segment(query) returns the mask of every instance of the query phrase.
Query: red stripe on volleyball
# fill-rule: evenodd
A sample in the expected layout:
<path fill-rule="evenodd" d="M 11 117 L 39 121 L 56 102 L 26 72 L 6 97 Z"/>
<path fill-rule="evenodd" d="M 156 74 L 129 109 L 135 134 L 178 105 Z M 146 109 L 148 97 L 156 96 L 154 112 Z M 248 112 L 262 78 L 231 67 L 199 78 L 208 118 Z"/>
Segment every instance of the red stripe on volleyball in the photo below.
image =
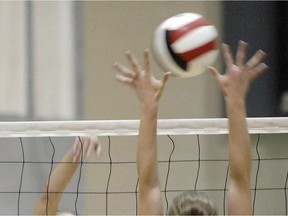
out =
<path fill-rule="evenodd" d="M 209 24 L 207 20 L 201 17 L 202 18 L 197 19 L 194 21 L 183 26 L 178 29 L 174 30 L 168 30 L 169 32 L 168 42 L 171 44 L 180 38 L 187 33 L 199 27 L 206 26 L 210 25 Z"/>
<path fill-rule="evenodd" d="M 187 62 L 191 61 L 196 58 L 214 49 L 216 49 L 216 40 L 214 40 L 201 46 L 192 50 L 182 53 L 177 53 L 176 55 L 181 59 Z"/>

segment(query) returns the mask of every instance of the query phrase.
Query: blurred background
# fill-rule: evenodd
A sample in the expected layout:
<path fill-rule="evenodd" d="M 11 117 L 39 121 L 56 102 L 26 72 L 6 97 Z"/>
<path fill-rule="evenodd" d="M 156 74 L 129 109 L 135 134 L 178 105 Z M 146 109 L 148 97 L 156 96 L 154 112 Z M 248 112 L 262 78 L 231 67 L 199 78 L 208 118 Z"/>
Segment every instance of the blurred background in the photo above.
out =
<path fill-rule="evenodd" d="M 288 75 L 287 71 L 288 25 L 287 19 L 288 3 L 283 1 L 132 1 L 0 1 L 0 37 L 2 42 L 0 46 L 0 121 L 35 120 L 90 120 L 139 119 L 139 110 L 137 98 L 131 90 L 114 80 L 115 72 L 112 67 L 115 60 L 128 65 L 124 56 L 125 50 L 131 50 L 141 62 L 143 49 L 150 48 L 154 31 L 161 22 L 170 17 L 183 12 L 193 12 L 201 14 L 217 27 L 219 34 L 219 45 L 223 42 L 230 44 L 235 54 L 239 39 L 249 43 L 249 58 L 260 48 L 269 54 L 266 60 L 270 70 L 254 82 L 247 98 L 248 117 L 273 117 L 288 116 Z M 170 78 L 165 92 L 161 99 L 159 118 L 173 119 L 190 118 L 214 118 L 225 117 L 223 97 L 210 74 L 206 72 L 196 77 L 184 79 Z M 226 158 L 226 138 L 201 138 L 202 156 L 210 159 L 217 151 L 221 158 Z M 135 160 L 135 139 L 117 138 L 113 150 L 120 160 Z M 284 214 L 280 204 L 284 200 L 280 191 L 277 195 L 264 195 L 259 206 L 259 214 L 270 213 Z M 41 192 L 47 179 L 46 170 L 26 167 L 25 172 L 27 188 L 35 187 Z M 227 163 L 220 170 L 210 165 L 204 168 L 201 184 L 211 186 L 216 184 L 213 180 L 221 178 L 221 185 Z M 33 161 L 50 156 L 50 148 L 46 144 L 33 146 L 34 141 L 27 140 L 26 150 Z M 103 187 L 94 183 L 105 178 L 108 169 L 106 165 L 98 171 L 88 172 L 88 191 L 97 187 L 105 188 L 105 181 Z M 115 198 L 113 213 L 131 214 L 130 207 L 135 208 L 135 203 L 126 199 L 120 200 Z M 103 199 L 95 207 L 95 200 L 91 199 L 86 204 L 88 212 L 105 214 Z M 10 206 L 6 195 L 2 193 L 1 202 L 5 214 L 16 214 L 16 205 Z M 26 214 L 30 214 L 37 197 L 27 198 L 21 207 Z M 262 149 L 268 156 L 287 145 L 281 138 L 276 138 L 282 142 L 278 149 L 270 145 L 271 141 Z M 21 159 L 21 154 L 8 144 L 0 150 L 4 159 L 7 152 L 15 154 L 15 158 Z M 60 138 L 57 154 L 61 158 L 73 140 L 64 141 L 62 146 Z M 271 171 L 286 170 L 287 164 L 281 164 L 276 168 L 268 169 L 264 172 L 271 177 L 279 177 Z M 160 78 L 163 72 L 152 59 L 151 66 L 156 77 Z M 135 166 L 126 171 L 120 170 L 118 174 L 123 173 L 136 179 Z M 177 143 L 187 144 L 190 149 L 190 138 L 178 136 Z M 220 54 L 214 66 L 223 71 L 223 59 Z M 3 164 L 1 173 L 8 173 L 16 179 L 10 168 Z M 160 152 L 163 157 L 167 161 L 167 146 L 165 142 Z M 112 179 L 117 186 L 119 178 L 126 187 L 127 179 L 116 176 Z M 9 185 L 19 183 L 8 178 L 1 186 L 5 188 Z M 172 187 L 183 186 L 178 174 Z M 103 155 L 107 157 L 107 140 L 103 138 Z M 183 147 L 177 157 L 182 158 L 187 152 Z M 197 141 L 193 141 L 192 151 L 196 152 Z M 69 207 L 73 201 L 66 199 L 65 202 Z M 18 146 L 18 140 L 9 140 L 14 144 Z M 36 144 L 46 143 L 48 141 L 36 141 Z M 16 164 L 19 172 L 22 164 Z M 269 178 L 261 178 L 270 182 Z M 187 168 L 180 168 L 185 172 Z"/>
<path fill-rule="evenodd" d="M 254 83 L 247 99 L 248 100 L 248 117 L 287 116 L 287 42 L 287 24 L 286 20 L 287 2 L 267 1 L 263 2 L 257 1 L 176 1 L 39 1 L 0 1 L 0 24 L 1 37 L 0 56 L 0 75 L 1 89 L 0 120 L 56 120 L 87 119 L 91 120 L 102 119 L 131 119 L 138 118 L 138 102 L 132 91 L 115 81 L 112 66 L 115 61 L 119 61 L 125 64 L 124 51 L 131 50 L 141 61 L 143 49 L 150 48 L 153 34 L 157 26 L 164 20 L 174 15 L 185 12 L 193 12 L 200 13 L 216 26 L 219 32 L 219 43 L 224 42 L 230 44 L 235 52 L 239 39 L 244 40 L 250 44 L 249 56 L 259 49 L 266 51 L 268 55 L 266 62 L 269 66 L 269 71 Z M 160 118 L 205 118 L 224 117 L 223 100 L 218 88 L 207 72 L 196 77 L 187 79 L 179 79 L 171 78 L 162 99 L 160 110 Z M 156 77 L 160 78 L 162 74 L 161 70 L 152 59 L 152 68 Z M 222 58 L 220 54 L 215 66 L 222 70 Z"/>

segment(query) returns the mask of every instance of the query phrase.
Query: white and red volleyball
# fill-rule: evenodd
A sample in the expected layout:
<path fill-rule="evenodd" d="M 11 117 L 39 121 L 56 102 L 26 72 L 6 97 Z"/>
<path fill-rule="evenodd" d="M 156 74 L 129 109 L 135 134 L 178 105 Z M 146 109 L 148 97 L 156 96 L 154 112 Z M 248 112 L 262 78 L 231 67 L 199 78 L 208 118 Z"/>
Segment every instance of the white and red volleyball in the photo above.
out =
<path fill-rule="evenodd" d="M 169 18 L 161 23 L 155 31 L 152 43 L 152 52 L 155 60 L 163 70 L 172 72 L 172 75 L 179 77 L 192 77 L 200 74 L 205 71 L 206 67 L 214 63 L 218 55 L 217 41 L 218 33 L 214 25 L 211 25 L 202 15 L 194 13 L 183 13 Z"/>

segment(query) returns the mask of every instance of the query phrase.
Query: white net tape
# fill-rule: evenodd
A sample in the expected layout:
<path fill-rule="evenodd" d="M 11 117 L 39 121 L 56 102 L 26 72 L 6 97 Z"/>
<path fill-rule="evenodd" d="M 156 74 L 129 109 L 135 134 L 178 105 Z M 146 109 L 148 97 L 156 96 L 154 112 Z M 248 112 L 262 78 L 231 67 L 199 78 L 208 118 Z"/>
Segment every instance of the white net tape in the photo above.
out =
<path fill-rule="evenodd" d="M 20 122 L 0 122 L 0 137 L 33 137 L 56 136 L 74 136 L 95 134 L 99 136 L 134 136 L 138 134 L 139 120 L 100 120 L 96 121 L 42 121 Z M 205 134 L 228 134 L 227 119 L 223 118 L 216 118 L 214 119 L 162 119 L 158 120 L 158 135 L 182 135 Z M 288 118 L 248 118 L 247 120 L 250 134 L 261 134 L 288 133 Z"/>

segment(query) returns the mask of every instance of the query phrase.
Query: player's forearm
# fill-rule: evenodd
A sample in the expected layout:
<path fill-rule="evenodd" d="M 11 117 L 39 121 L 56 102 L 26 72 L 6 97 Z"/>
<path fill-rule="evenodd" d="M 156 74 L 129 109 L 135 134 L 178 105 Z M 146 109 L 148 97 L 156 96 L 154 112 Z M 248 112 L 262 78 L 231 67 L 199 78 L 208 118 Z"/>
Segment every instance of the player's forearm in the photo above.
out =
<path fill-rule="evenodd" d="M 71 180 L 73 176 L 76 171 L 79 164 L 78 162 L 73 163 L 74 156 L 71 149 L 66 154 L 62 160 L 57 166 L 54 170 L 51 175 L 49 185 L 49 189 L 48 187 L 49 192 L 63 192 L 66 187 Z"/>
<path fill-rule="evenodd" d="M 225 98 L 226 104 L 227 113 L 229 121 L 229 154 L 230 174 L 230 178 L 241 181 L 245 180 L 249 181 L 250 177 L 251 167 L 251 145 L 250 136 L 248 132 L 246 118 L 246 112 L 245 99 L 239 98 L 233 98 L 231 99 Z"/>
<path fill-rule="evenodd" d="M 58 205 L 62 195 L 62 193 L 72 178 L 78 166 L 78 163 L 73 163 L 73 160 L 74 156 L 72 152 L 72 150 L 68 151 L 62 160 L 53 171 L 49 180 L 47 183 L 46 189 L 38 201 L 35 208 L 33 212 L 33 215 L 46 215 L 48 212 L 48 215 L 56 215 L 57 209 L 58 209 Z"/>
<path fill-rule="evenodd" d="M 159 184 L 158 174 L 157 144 L 157 106 L 152 106 L 148 106 L 142 107 L 141 116 L 139 135 L 138 139 L 137 156 L 137 168 L 140 182 L 141 186 L 145 186 L 152 187 Z"/>

